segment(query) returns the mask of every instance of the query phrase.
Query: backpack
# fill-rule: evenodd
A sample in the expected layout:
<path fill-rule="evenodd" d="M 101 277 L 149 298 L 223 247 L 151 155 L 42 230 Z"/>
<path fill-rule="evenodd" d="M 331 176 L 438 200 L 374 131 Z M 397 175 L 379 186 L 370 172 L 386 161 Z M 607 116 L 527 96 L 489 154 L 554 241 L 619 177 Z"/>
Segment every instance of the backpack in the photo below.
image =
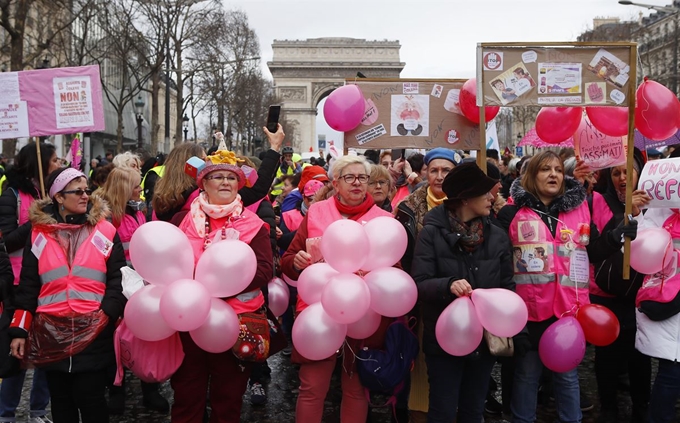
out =
<path fill-rule="evenodd" d="M 396 403 L 396 396 L 404 386 L 404 382 L 411 370 L 419 350 L 418 338 L 408 326 L 405 320 L 401 319 L 390 324 L 386 332 L 385 345 L 383 349 L 370 349 L 362 348 L 356 353 L 357 361 L 357 370 L 361 383 L 366 389 L 367 398 L 370 391 L 386 393 L 392 396 L 383 407 L 390 404 L 394 407 Z"/>

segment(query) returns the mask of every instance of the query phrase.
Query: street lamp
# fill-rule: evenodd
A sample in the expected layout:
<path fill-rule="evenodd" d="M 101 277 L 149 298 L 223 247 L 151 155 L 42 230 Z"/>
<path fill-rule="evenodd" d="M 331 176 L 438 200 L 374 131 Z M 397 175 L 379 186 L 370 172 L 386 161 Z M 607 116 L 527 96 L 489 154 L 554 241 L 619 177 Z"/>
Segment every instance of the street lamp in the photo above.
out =
<path fill-rule="evenodd" d="M 134 104 L 136 112 L 136 116 L 138 132 L 138 148 L 141 149 L 143 148 L 143 137 L 142 130 L 143 116 L 145 104 L 140 94 Z"/>
<path fill-rule="evenodd" d="M 619 0 L 618 3 L 622 5 L 628 5 L 641 7 L 673 15 L 674 28 L 673 37 L 673 70 L 671 75 L 672 79 L 672 90 L 677 96 L 678 90 L 678 62 L 679 58 L 678 33 L 679 27 L 680 9 L 674 7 L 660 6 L 642 3 L 638 3 L 626 0 Z"/>
<path fill-rule="evenodd" d="M 189 120 L 190 120 L 186 114 L 187 113 L 185 113 L 182 119 L 182 123 L 184 135 L 184 140 L 186 143 L 188 135 Z"/>

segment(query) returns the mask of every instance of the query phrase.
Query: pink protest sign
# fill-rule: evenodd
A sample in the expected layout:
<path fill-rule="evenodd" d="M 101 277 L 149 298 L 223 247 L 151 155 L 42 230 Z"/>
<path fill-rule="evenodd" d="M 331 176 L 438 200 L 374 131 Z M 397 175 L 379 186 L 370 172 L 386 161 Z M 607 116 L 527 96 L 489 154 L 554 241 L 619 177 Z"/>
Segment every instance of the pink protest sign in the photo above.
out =
<path fill-rule="evenodd" d="M 669 159 L 648 161 L 642 171 L 639 178 L 638 188 L 645 191 L 652 198 L 647 207 L 650 208 L 675 208 L 680 207 L 680 158 L 673 158 Z"/>
<path fill-rule="evenodd" d="M 42 136 L 80 132 L 97 132 L 105 129 L 102 89 L 100 79 L 99 66 L 72 67 L 24 71 L 5 73 L 0 80 L 0 88 L 11 96 L 4 98 L 0 102 L 25 104 L 28 118 L 28 134 L 21 130 L 21 136 Z"/>

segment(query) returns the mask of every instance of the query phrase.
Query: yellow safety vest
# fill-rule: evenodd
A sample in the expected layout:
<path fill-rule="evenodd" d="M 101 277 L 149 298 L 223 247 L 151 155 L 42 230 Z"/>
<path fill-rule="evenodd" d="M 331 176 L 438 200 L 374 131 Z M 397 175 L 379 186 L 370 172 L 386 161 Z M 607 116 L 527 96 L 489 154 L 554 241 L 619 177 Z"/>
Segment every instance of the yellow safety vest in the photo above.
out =
<path fill-rule="evenodd" d="M 275 196 L 282 194 L 283 182 L 280 182 L 280 183 L 274 186 L 271 192 L 272 195 Z M 281 166 L 279 165 L 277 169 L 276 176 L 277 180 L 285 174 L 281 171 Z M 286 174 L 291 175 L 294 173 L 294 167 L 288 167 L 287 172 Z"/>
<path fill-rule="evenodd" d="M 146 201 L 144 194 L 146 176 L 151 172 L 157 173 L 158 177 L 163 177 L 163 176 L 165 172 L 165 165 L 161 165 L 155 167 L 151 169 L 145 174 L 141 184 L 142 191 L 140 195 L 142 201 Z"/>

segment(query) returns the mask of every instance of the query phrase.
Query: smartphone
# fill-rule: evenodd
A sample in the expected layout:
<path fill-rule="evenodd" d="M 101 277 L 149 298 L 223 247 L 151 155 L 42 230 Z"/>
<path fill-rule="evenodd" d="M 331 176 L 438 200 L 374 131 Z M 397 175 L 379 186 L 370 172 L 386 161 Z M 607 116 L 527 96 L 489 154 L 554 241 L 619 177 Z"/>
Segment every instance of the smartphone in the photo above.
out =
<path fill-rule="evenodd" d="M 269 132 L 274 133 L 277 131 L 281 107 L 280 105 L 271 105 L 269 108 L 266 126 Z"/>
<path fill-rule="evenodd" d="M 391 152 L 392 161 L 394 162 L 401 158 L 404 158 L 406 149 L 393 149 Z"/>

